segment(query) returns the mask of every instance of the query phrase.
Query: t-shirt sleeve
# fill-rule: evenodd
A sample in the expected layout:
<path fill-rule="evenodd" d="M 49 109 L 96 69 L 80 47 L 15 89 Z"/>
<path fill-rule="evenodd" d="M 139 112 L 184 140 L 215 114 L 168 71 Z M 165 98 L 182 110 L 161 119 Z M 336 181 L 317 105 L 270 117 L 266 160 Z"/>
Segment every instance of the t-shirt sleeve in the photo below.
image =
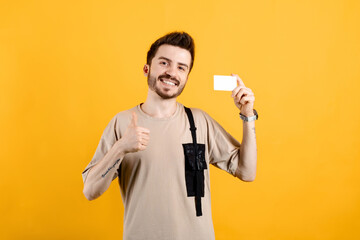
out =
<path fill-rule="evenodd" d="M 209 163 L 220 169 L 224 170 L 229 173 L 236 177 L 240 178 L 239 162 L 240 160 L 240 143 L 233 137 L 217 122 L 208 115 L 209 114 L 204 113 L 207 122 L 208 138 L 209 159 Z"/>
<path fill-rule="evenodd" d="M 91 161 L 86 167 L 85 169 L 82 173 L 83 182 L 85 183 L 86 178 L 90 169 L 100 161 L 106 154 L 113 145 L 118 139 L 118 137 L 116 131 L 116 124 L 117 120 L 116 115 L 108 124 L 102 134 L 101 138 L 94 155 Z M 115 173 L 113 177 L 113 181 L 117 176 L 117 171 L 115 171 Z"/>

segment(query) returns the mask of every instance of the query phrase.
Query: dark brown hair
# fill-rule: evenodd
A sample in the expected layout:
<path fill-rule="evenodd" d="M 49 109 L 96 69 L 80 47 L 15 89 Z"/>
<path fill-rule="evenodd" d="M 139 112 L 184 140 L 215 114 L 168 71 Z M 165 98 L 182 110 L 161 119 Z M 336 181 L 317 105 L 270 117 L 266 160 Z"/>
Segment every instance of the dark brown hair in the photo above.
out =
<path fill-rule="evenodd" d="M 156 53 L 158 49 L 161 45 L 166 44 L 179 47 L 185 49 L 189 51 L 191 55 L 192 60 L 191 58 L 190 68 L 189 72 L 190 72 L 193 66 L 195 50 L 194 40 L 192 38 L 188 33 L 184 32 L 171 32 L 160 38 L 153 43 L 150 48 L 147 54 L 147 64 L 150 65 L 152 60 L 156 54 Z"/>

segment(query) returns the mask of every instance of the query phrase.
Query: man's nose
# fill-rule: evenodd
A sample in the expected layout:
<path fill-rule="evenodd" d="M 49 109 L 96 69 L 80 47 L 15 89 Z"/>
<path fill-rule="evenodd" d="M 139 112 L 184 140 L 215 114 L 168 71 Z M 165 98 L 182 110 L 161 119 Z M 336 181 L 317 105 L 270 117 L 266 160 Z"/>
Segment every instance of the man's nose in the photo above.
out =
<path fill-rule="evenodd" d="M 176 75 L 176 67 L 172 66 L 169 66 L 167 70 L 166 69 L 166 73 L 172 77 L 175 77 Z"/>

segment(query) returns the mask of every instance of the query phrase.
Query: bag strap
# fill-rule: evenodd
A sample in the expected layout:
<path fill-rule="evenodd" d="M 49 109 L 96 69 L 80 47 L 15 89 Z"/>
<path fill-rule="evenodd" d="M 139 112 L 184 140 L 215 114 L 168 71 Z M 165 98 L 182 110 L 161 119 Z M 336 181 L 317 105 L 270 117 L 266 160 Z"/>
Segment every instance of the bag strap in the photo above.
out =
<path fill-rule="evenodd" d="M 202 171 L 203 171 L 200 166 L 200 162 L 198 158 L 197 149 L 197 145 L 196 132 L 197 128 L 195 126 L 193 115 L 191 109 L 184 106 L 186 114 L 187 114 L 189 120 L 190 126 L 190 130 L 192 135 L 194 150 L 195 161 L 196 165 L 195 178 L 195 198 L 196 212 L 196 216 L 202 216 L 201 197 L 201 192 L 200 194 L 201 188 L 201 183 L 200 185 Z"/>
<path fill-rule="evenodd" d="M 197 127 L 196 129 L 195 125 L 191 109 L 184 106 L 185 110 L 189 120 L 190 125 L 190 129 L 192 136 L 194 147 L 197 145 L 196 133 Z"/>

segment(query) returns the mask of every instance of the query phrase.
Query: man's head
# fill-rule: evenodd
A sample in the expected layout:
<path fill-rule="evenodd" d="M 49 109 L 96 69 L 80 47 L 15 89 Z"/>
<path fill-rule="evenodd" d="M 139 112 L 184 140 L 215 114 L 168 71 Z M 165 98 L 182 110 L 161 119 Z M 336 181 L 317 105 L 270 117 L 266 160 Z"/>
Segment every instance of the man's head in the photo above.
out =
<path fill-rule="evenodd" d="M 147 55 L 147 63 L 144 67 L 144 73 L 148 78 L 149 89 L 156 93 L 163 99 L 168 99 L 175 98 L 180 95 L 184 88 L 188 78 L 188 76 L 192 68 L 194 57 L 194 43 L 191 37 L 186 33 L 175 32 L 166 35 L 153 43 Z"/>
<path fill-rule="evenodd" d="M 164 36 L 155 41 L 151 46 L 147 54 L 147 63 L 150 67 L 152 60 L 156 54 L 158 49 L 160 46 L 165 44 L 174 46 L 182 48 L 190 52 L 191 56 L 191 60 L 189 72 L 189 74 L 192 69 L 194 60 L 195 50 L 195 48 L 194 41 L 190 35 L 185 32 L 172 32 Z"/>

